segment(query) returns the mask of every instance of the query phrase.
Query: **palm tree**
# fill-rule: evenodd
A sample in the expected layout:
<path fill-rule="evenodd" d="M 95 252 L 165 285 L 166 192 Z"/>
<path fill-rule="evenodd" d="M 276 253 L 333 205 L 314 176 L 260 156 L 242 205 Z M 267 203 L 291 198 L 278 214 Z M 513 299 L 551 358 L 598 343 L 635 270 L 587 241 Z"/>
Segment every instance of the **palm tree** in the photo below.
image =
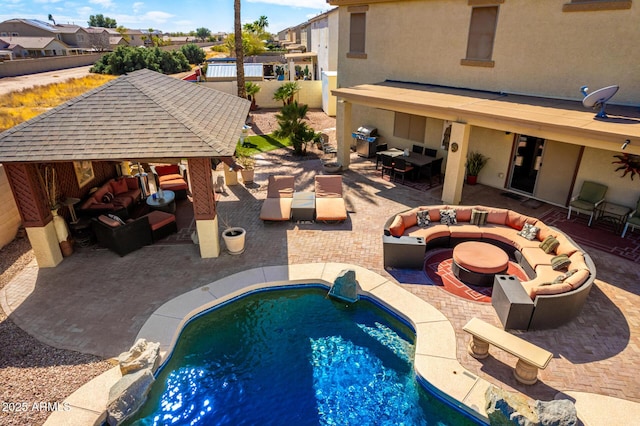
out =
<path fill-rule="evenodd" d="M 283 84 L 274 92 L 273 99 L 275 100 L 279 100 L 283 102 L 283 106 L 286 106 L 292 103 L 294 98 L 295 94 L 299 92 L 300 88 L 297 82 L 288 82 Z"/>
<path fill-rule="evenodd" d="M 241 18 L 241 4 L 240 0 L 234 0 L 234 24 L 235 46 L 236 60 L 237 82 L 237 92 L 239 97 L 246 98 L 245 80 L 244 71 L 244 59 L 243 44 Z"/>
<path fill-rule="evenodd" d="M 246 94 L 247 94 L 249 100 L 251 100 L 251 108 L 250 108 L 252 111 L 257 109 L 256 100 L 255 101 L 255 96 L 261 89 L 261 88 L 257 83 L 249 81 L 245 83 Z"/>
<path fill-rule="evenodd" d="M 266 16 L 262 15 L 254 24 L 259 28 L 260 33 L 263 33 L 268 26 L 269 26 L 268 19 Z"/>
<path fill-rule="evenodd" d="M 315 131 L 304 121 L 308 111 L 308 105 L 304 104 L 299 104 L 295 101 L 286 105 L 281 109 L 280 113 L 275 116 L 279 124 L 279 128 L 273 132 L 274 136 L 281 138 L 289 138 L 294 148 L 295 155 L 305 155 L 307 143 L 315 138 Z"/>

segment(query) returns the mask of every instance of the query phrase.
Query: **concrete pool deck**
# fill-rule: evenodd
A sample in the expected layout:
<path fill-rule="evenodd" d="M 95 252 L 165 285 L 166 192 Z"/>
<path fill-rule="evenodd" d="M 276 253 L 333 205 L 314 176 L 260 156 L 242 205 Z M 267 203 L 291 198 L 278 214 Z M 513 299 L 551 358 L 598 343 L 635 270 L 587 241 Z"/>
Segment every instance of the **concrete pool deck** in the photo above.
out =
<path fill-rule="evenodd" d="M 312 263 L 255 268 L 234 274 L 183 294 L 165 303 L 150 316 L 138 334 L 137 338 L 160 343 L 161 363 L 166 362 L 183 328 L 191 319 L 199 314 L 244 294 L 269 288 L 293 286 L 310 283 L 326 285 L 328 289 L 341 272 L 348 269 L 355 271 L 360 295 L 373 299 L 409 323 L 416 332 L 414 368 L 417 374 L 429 383 L 431 390 L 474 417 L 488 423 L 485 407 L 485 392 L 492 384 L 464 368 L 457 360 L 456 335 L 451 323 L 443 314 L 430 304 L 409 292 L 387 278 L 360 266 L 341 263 Z M 47 420 L 44 426 L 101 424 L 105 419 L 109 390 L 121 377 L 119 367 L 115 367 L 85 385 L 64 401 L 71 410 L 54 412 Z M 558 394 L 555 399 L 569 399 L 575 402 L 579 417 L 585 425 L 624 424 L 625 420 L 640 415 L 640 404 L 594 394 L 567 390 Z"/>

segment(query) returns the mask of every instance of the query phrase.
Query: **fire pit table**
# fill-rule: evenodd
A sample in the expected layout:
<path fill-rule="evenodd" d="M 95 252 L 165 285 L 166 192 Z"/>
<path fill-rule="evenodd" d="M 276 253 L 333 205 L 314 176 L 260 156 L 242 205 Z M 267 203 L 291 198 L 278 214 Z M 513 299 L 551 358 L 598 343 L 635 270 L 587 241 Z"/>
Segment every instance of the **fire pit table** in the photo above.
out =
<path fill-rule="evenodd" d="M 473 241 L 468 241 L 455 246 L 453 253 L 452 271 L 457 278 L 468 284 L 479 286 L 492 286 L 495 274 L 504 274 L 507 270 L 509 262 L 509 258 L 506 252 L 498 247 L 488 243 Z"/>

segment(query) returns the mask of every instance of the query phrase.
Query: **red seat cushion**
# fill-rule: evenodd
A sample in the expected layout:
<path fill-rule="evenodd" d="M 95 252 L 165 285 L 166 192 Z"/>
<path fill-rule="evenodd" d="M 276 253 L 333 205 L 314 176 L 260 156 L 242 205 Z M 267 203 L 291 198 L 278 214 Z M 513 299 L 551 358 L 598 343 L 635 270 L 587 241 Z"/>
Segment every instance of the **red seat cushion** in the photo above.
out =
<path fill-rule="evenodd" d="M 168 213 L 160 211 L 152 211 L 145 216 L 148 218 L 151 228 L 154 231 L 159 229 L 175 221 L 175 215 Z"/>

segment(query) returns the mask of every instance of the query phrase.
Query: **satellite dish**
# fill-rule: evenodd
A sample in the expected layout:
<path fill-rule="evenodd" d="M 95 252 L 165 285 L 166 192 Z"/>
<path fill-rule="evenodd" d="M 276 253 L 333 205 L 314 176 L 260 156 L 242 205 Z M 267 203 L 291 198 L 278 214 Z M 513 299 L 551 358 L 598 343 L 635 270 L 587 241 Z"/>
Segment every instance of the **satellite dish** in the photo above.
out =
<path fill-rule="evenodd" d="M 617 92 L 620 86 L 616 85 L 612 85 L 595 91 L 588 94 L 588 87 L 586 86 L 581 87 L 581 91 L 585 97 L 582 102 L 585 107 L 595 109 L 600 107 L 600 111 L 596 114 L 595 118 L 607 118 L 605 111 L 605 107 L 608 100 L 612 98 Z"/>

